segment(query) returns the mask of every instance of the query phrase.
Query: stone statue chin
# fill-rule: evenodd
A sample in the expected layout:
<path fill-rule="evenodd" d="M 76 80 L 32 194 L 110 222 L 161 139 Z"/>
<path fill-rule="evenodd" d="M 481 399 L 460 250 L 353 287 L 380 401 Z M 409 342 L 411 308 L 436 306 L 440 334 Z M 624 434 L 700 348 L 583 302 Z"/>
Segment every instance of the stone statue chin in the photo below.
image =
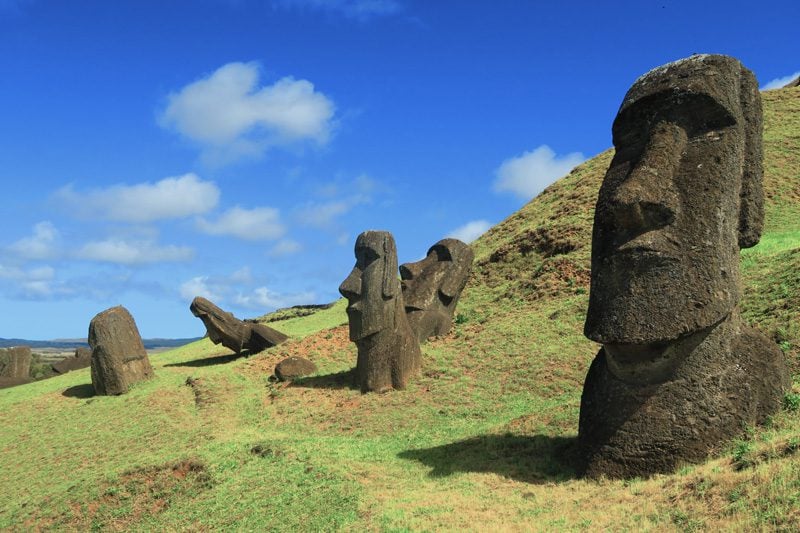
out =
<path fill-rule="evenodd" d="M 758 423 L 777 409 L 789 378 L 780 350 L 764 336 L 741 322 L 738 310 L 740 295 L 739 249 L 757 244 L 763 223 L 761 102 L 755 77 L 735 59 L 718 55 L 698 55 L 660 67 L 640 77 L 626 94 L 613 126 L 614 156 L 598 195 L 593 231 L 591 292 L 585 327 L 585 336 L 604 345 L 589 370 L 582 395 L 579 440 L 588 476 L 631 477 L 671 471 L 680 463 L 700 461 L 723 441 L 739 434 L 744 426 Z"/>

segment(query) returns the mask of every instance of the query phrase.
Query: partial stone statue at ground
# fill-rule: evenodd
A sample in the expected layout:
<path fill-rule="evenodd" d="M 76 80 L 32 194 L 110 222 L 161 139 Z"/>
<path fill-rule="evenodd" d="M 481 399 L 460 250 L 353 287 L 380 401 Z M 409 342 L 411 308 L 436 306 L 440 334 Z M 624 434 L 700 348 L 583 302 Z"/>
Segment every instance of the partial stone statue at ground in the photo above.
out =
<path fill-rule="evenodd" d="M 402 291 L 406 314 L 411 328 L 416 334 L 419 342 L 423 342 L 432 337 L 446 334 L 451 330 L 456 306 L 461 293 L 467 282 L 475 254 L 468 245 L 457 239 L 447 238 L 439 241 L 428 250 L 426 258 L 414 263 L 406 263 L 400 266 Z"/>
<path fill-rule="evenodd" d="M 286 335 L 265 325 L 241 321 L 231 313 L 223 310 L 210 301 L 198 295 L 190 305 L 190 311 L 204 323 L 210 340 L 215 344 L 221 344 L 238 354 L 244 350 L 252 354 L 263 350 L 281 343 L 288 339 Z"/>
<path fill-rule="evenodd" d="M 358 236 L 355 246 L 356 265 L 339 287 L 339 291 L 349 302 L 347 310 L 349 324 L 350 340 L 356 343 L 358 350 L 356 376 L 362 392 L 383 392 L 392 388 L 403 389 L 411 378 L 419 373 L 421 356 L 418 340 L 410 327 L 405 313 L 400 283 L 396 273 L 398 268 L 396 245 L 391 233 L 383 231 L 366 231 Z"/>
<path fill-rule="evenodd" d="M 274 373 L 279 381 L 287 381 L 315 373 L 317 369 L 316 365 L 311 361 L 305 358 L 296 356 L 291 356 L 279 362 L 275 368 Z"/>
<path fill-rule="evenodd" d="M 717 55 L 698 55 L 657 68 L 638 79 L 625 96 L 613 126 L 615 154 L 599 192 L 593 227 L 591 289 L 584 334 L 603 345 L 588 371 L 581 401 L 579 440 L 586 476 L 632 477 L 670 472 L 683 463 L 698 462 L 749 426 L 761 422 L 778 409 L 790 379 L 780 349 L 764 335 L 742 323 L 738 307 L 740 296 L 739 249 L 757 244 L 763 224 L 761 103 L 756 78 L 734 58 Z"/>
<path fill-rule="evenodd" d="M 75 353 L 73 357 L 67 357 L 57 362 L 51 364 L 51 367 L 55 373 L 62 374 L 71 371 L 89 367 L 91 364 L 91 355 L 92 351 L 87 348 L 79 347 L 75 349 Z"/>
<path fill-rule="evenodd" d="M 796 87 L 800 87 L 800 76 L 799 76 L 783 87 L 785 88 Z"/>
<path fill-rule="evenodd" d="M 129 311 L 120 305 L 106 310 L 96 315 L 90 322 L 88 337 L 88 342 L 92 350 L 91 363 L 91 381 L 97 395 L 116 395 L 126 393 L 133 384 L 151 378 L 154 374 L 135 322 Z"/>
<path fill-rule="evenodd" d="M 32 359 L 32 353 L 30 347 L 26 346 L 20 346 L 0 350 L 0 357 L 2 368 L 0 368 L 0 377 L 15 378 L 28 378 L 30 374 L 30 370 Z"/>

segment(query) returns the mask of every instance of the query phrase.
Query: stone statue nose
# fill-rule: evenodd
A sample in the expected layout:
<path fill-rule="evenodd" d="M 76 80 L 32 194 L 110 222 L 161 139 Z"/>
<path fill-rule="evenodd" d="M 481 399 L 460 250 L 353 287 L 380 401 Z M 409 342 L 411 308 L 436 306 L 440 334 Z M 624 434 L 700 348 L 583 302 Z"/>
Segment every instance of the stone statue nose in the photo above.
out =
<path fill-rule="evenodd" d="M 360 276 L 360 271 L 354 268 L 343 282 L 339 285 L 339 291 L 342 296 L 349 300 L 355 300 L 360 298 L 361 281 Z"/>
<path fill-rule="evenodd" d="M 406 280 L 412 280 L 418 276 L 419 270 L 419 266 L 415 263 L 405 263 L 407 264 L 402 264 L 399 268 L 401 279 Z"/>
<path fill-rule="evenodd" d="M 677 125 L 669 123 L 661 123 L 653 129 L 648 143 L 641 156 L 635 163 L 623 182 L 618 187 L 611 198 L 611 206 L 614 217 L 620 226 L 627 229 L 645 231 L 669 225 L 674 221 L 679 205 L 679 195 L 675 183 L 676 173 L 679 171 L 682 153 L 688 141 L 685 131 Z"/>

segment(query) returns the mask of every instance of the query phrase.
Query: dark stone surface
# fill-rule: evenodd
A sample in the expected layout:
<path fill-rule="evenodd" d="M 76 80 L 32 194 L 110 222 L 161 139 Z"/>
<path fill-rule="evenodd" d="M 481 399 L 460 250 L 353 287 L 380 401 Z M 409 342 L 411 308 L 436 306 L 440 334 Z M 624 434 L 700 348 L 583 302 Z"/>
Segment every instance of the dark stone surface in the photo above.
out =
<path fill-rule="evenodd" d="M 799 76 L 783 87 L 785 88 L 796 87 L 800 87 L 800 76 Z"/>
<path fill-rule="evenodd" d="M 55 373 L 62 374 L 71 371 L 89 367 L 91 364 L 91 356 L 92 352 L 90 349 L 80 347 L 75 349 L 75 353 L 73 357 L 69 357 L 65 358 L 60 361 L 51 364 L 51 367 Z"/>
<path fill-rule="evenodd" d="M 790 380 L 781 351 L 764 336 L 742 324 L 737 307 L 740 297 L 739 249 L 757 244 L 763 223 L 761 102 L 755 77 L 734 58 L 716 55 L 694 56 L 657 68 L 638 79 L 627 93 L 612 128 L 616 152 L 600 190 L 594 220 L 590 301 L 585 327 L 586 337 L 604 344 L 586 378 L 581 404 L 579 443 L 587 476 L 633 477 L 673 471 L 681 463 L 702 461 L 709 453 L 777 409 Z"/>
<path fill-rule="evenodd" d="M 19 347 L 8 348 L 0 350 L 2 358 L 5 362 L 4 366 L 0 371 L 0 377 L 15 378 L 28 378 L 30 374 L 30 370 L 32 359 L 32 355 L 30 347 L 26 346 L 17 346 Z"/>
<path fill-rule="evenodd" d="M 118 306 L 106 310 L 96 315 L 92 320 L 89 327 L 88 342 L 92 349 L 91 364 L 91 379 L 97 395 L 116 395 L 126 393 L 133 384 L 152 377 L 153 371 L 133 317 L 124 307 Z"/>
<path fill-rule="evenodd" d="M 280 361 L 276 366 L 274 372 L 279 381 L 286 381 L 316 373 L 317 369 L 316 365 L 311 361 L 301 357 L 293 356 Z"/>
<path fill-rule="evenodd" d="M 256 353 L 270 347 L 281 343 L 288 339 L 286 335 L 265 325 L 247 322 L 237 319 L 233 314 L 223 310 L 205 298 L 198 296 L 191 302 L 190 309 L 193 315 L 201 319 L 205 326 L 210 339 L 215 344 L 221 344 L 238 354 L 243 350 L 247 350 L 251 353 Z"/>
<path fill-rule="evenodd" d="M 402 291 L 406 314 L 411 328 L 416 334 L 419 342 L 425 342 L 429 337 L 447 334 L 452 327 L 452 322 L 459 297 L 467 282 L 475 254 L 468 245 L 457 239 L 447 238 L 439 241 L 428 250 L 426 258 L 414 263 L 406 263 L 400 266 Z"/>
<path fill-rule="evenodd" d="M 349 322 L 350 340 L 356 343 L 358 350 L 356 375 L 361 392 L 383 392 L 392 388 L 403 389 L 411 378 L 419 373 L 421 357 L 418 340 L 410 327 L 405 313 L 400 281 L 397 277 L 397 253 L 395 243 L 391 233 L 383 231 L 366 231 L 358 236 L 355 246 L 356 265 L 339 287 L 339 292 L 350 302 L 347 311 Z"/>

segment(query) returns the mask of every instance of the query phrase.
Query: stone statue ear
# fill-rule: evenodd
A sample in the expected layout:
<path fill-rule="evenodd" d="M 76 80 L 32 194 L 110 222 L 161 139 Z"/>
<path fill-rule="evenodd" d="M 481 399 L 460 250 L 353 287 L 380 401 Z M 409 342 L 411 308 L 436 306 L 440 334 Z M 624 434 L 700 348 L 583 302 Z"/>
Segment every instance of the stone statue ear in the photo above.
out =
<path fill-rule="evenodd" d="M 739 225 L 738 243 L 740 248 L 752 247 L 759 242 L 764 222 L 762 140 L 763 136 L 762 105 L 757 80 L 751 71 L 742 66 L 740 82 L 740 103 L 744 120 L 744 160 L 740 198 Z"/>
<path fill-rule="evenodd" d="M 471 248 L 468 245 L 464 244 L 459 250 L 451 250 L 451 254 L 454 252 L 452 259 L 452 267 L 443 281 L 440 290 L 445 296 L 451 299 L 456 297 L 464 287 L 472 265 L 474 254 Z"/>
<path fill-rule="evenodd" d="M 389 299 L 396 296 L 399 290 L 400 284 L 397 276 L 398 268 L 398 262 L 396 246 L 392 236 L 389 234 L 384 238 L 383 249 L 384 273 L 382 287 L 383 298 Z"/>

